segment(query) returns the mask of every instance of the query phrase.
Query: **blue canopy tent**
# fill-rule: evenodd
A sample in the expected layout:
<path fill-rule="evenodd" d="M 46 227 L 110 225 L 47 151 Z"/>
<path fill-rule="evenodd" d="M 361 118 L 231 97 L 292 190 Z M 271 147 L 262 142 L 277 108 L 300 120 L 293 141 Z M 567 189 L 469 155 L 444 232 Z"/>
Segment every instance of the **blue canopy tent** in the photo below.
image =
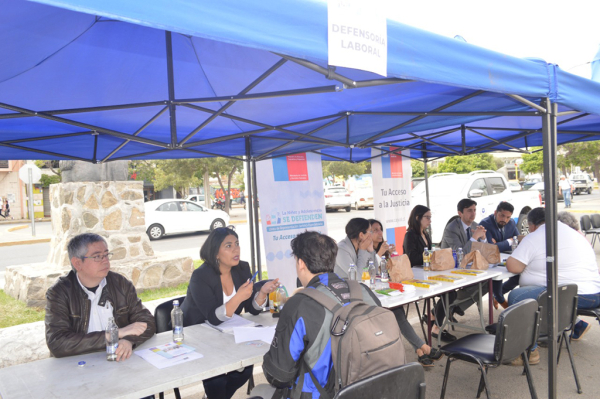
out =
<path fill-rule="evenodd" d="M 85 0 L 39 1 L 48 5 L 18 0 L 4 0 L 0 21 L 0 135 L 0 159 L 74 159 L 100 163 L 121 159 L 150 159 L 219 156 L 245 158 L 249 162 L 300 152 L 317 151 L 326 159 L 361 161 L 371 159 L 371 148 L 409 150 L 412 158 L 424 159 L 490 151 L 524 151 L 527 146 L 544 145 L 546 187 L 556 186 L 556 144 L 596 139 L 600 132 L 600 84 L 571 75 L 542 61 L 519 59 L 388 21 L 388 77 L 357 70 L 327 66 L 327 7 L 326 2 L 291 0 L 284 4 L 271 0 L 237 2 L 233 0 L 208 1 L 174 0 L 167 4 L 162 1 Z M 548 287 L 556 291 L 556 223 L 547 224 Z M 556 380 L 556 343 L 550 345 L 549 391 L 554 395 Z M 547 221 L 555 220 L 556 200 L 552 189 L 546 195 Z M 549 323 L 556 323 L 555 304 L 549 309 Z"/>

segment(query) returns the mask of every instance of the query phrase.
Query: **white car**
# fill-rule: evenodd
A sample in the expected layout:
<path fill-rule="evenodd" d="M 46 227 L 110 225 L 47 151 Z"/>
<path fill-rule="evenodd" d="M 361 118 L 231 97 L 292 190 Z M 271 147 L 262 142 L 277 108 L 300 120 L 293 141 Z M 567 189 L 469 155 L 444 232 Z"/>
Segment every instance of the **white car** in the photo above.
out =
<path fill-rule="evenodd" d="M 593 189 L 593 181 L 587 173 L 582 173 L 578 174 L 574 174 L 569 177 L 569 181 L 570 181 L 573 187 L 573 191 L 575 195 L 585 192 L 588 194 L 591 194 Z"/>
<path fill-rule="evenodd" d="M 512 192 L 519 191 L 523 190 L 520 184 L 520 183 L 513 181 L 509 181 L 508 183 L 509 187 Z"/>
<path fill-rule="evenodd" d="M 145 221 L 148 236 L 152 240 L 156 240 L 166 235 L 212 230 L 216 228 L 228 226 L 230 218 L 228 214 L 219 210 L 211 210 L 197 203 L 185 200 L 177 199 L 165 199 L 150 201 L 144 203 L 145 211 Z"/>
<path fill-rule="evenodd" d="M 367 188 L 365 189 L 359 189 L 355 191 L 352 195 L 353 204 L 356 210 L 362 209 L 373 208 L 373 188 Z"/>
<path fill-rule="evenodd" d="M 335 209 L 333 210 L 344 209 L 348 212 L 352 211 L 351 210 L 352 202 L 351 194 L 342 186 L 324 187 L 325 206 L 326 210 Z"/>
<path fill-rule="evenodd" d="M 188 195 L 186 198 L 187 201 L 190 201 L 199 203 L 204 206 L 205 204 L 205 195 L 203 194 L 195 194 L 191 195 Z M 212 207 L 213 200 L 212 202 L 212 198 L 211 199 L 210 197 L 209 202 Z"/>

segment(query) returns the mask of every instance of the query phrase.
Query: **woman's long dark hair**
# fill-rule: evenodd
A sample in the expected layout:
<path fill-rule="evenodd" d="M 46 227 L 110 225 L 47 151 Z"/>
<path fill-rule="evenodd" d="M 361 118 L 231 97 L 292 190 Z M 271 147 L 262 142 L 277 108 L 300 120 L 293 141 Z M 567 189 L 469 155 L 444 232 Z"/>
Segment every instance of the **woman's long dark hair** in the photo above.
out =
<path fill-rule="evenodd" d="M 383 227 L 380 221 L 379 221 L 375 219 L 370 219 L 368 220 L 371 227 L 376 223 L 379 224 L 380 227 L 383 232 Z M 373 247 L 376 254 L 378 253 L 382 245 L 385 240 L 383 238 L 382 241 L 375 246 Z M 387 258 L 390 256 L 389 251 L 385 251 L 387 252 L 382 255 L 385 256 Z"/>
<path fill-rule="evenodd" d="M 412 230 L 421 235 L 421 221 L 425 213 L 429 212 L 431 210 L 427 207 L 422 205 L 416 205 L 411 212 L 408 223 L 408 230 Z"/>
<path fill-rule="evenodd" d="M 200 252 L 200 258 L 219 275 L 221 274 L 217 260 L 217 257 L 222 243 L 228 235 L 232 235 L 238 238 L 237 234 L 232 228 L 222 227 L 213 230 L 209 235 L 207 239 L 202 246 Z"/>

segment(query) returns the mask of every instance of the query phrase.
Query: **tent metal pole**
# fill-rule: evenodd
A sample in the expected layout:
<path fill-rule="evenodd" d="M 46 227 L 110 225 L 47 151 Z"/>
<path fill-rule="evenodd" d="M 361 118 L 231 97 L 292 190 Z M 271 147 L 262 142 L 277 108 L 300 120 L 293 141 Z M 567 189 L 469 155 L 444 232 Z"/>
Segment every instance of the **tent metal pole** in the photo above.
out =
<path fill-rule="evenodd" d="M 98 133 L 94 132 L 93 134 L 94 138 L 94 145 L 93 152 L 92 163 L 97 163 L 97 158 L 98 140 Z"/>
<path fill-rule="evenodd" d="M 248 194 L 246 199 L 248 211 L 248 218 L 249 216 L 248 224 L 250 236 L 251 252 L 251 260 L 252 274 L 256 271 L 255 245 L 254 234 L 254 225 L 253 210 L 254 206 L 252 185 L 251 164 L 251 141 L 250 137 L 245 137 L 245 145 L 246 155 L 245 159 L 246 165 L 246 185 Z M 260 281 L 262 278 L 261 274 L 258 276 Z"/>
<path fill-rule="evenodd" d="M 164 106 L 168 102 L 164 101 L 159 101 L 138 103 L 124 104 L 108 106 L 88 107 L 54 110 L 37 111 L 48 115 L 52 115 L 71 114 L 93 112 L 127 109 L 157 106 Z M 13 114 L 6 114 L 0 115 L 0 119 L 7 119 L 20 118 L 35 117 L 36 115 L 25 113 L 15 113 Z"/>
<path fill-rule="evenodd" d="M 427 161 L 428 163 L 427 156 L 426 145 L 424 142 L 422 145 L 422 150 L 423 148 L 422 154 L 424 165 L 424 176 L 425 180 L 426 196 L 426 205 L 429 209 L 430 207 L 429 189 L 428 178 L 428 168 Z"/>
<path fill-rule="evenodd" d="M 549 306 L 545 309 L 547 313 L 548 335 L 552 339 L 548 339 L 548 399 L 556 399 L 557 379 L 557 342 L 553 337 L 557 336 L 557 246 L 557 180 L 556 176 L 557 166 L 557 129 L 556 120 L 557 104 L 551 104 L 549 99 L 545 97 L 542 101 L 542 106 L 549 110 L 542 118 L 543 144 L 544 177 L 545 193 L 545 222 L 546 244 L 546 274 Z"/>
<path fill-rule="evenodd" d="M 258 214 L 258 210 L 259 206 L 257 186 L 256 167 L 256 161 L 252 159 L 252 186 L 254 195 L 256 195 L 256 203 L 253 208 L 254 216 L 255 237 L 256 247 L 256 254 L 257 268 L 259 275 L 263 276 L 262 275 L 261 257 L 260 250 L 260 230 L 261 226 Z"/>
<path fill-rule="evenodd" d="M 461 126 L 461 135 L 462 151 L 462 155 L 465 155 L 466 153 L 466 128 L 464 124 L 462 125 Z"/>
<path fill-rule="evenodd" d="M 539 111 L 543 113 L 547 113 L 548 111 L 542 106 L 540 106 L 518 95 L 508 94 L 506 95 L 514 99 Z"/>
<path fill-rule="evenodd" d="M 167 70 L 168 92 L 168 104 L 170 120 L 171 147 L 174 148 L 177 144 L 177 135 L 176 112 L 176 107 L 174 103 L 175 98 L 174 79 L 173 54 L 172 47 L 172 35 L 170 31 L 165 31 L 166 50 L 167 62 Z"/>

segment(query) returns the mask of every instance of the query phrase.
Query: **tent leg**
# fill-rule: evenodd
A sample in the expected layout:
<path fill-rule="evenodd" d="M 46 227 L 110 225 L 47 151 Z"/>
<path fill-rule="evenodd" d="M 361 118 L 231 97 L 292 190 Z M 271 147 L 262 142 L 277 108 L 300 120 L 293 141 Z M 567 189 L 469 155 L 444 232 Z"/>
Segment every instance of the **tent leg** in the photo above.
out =
<path fill-rule="evenodd" d="M 251 254 L 251 261 L 252 273 L 256 272 L 255 242 L 254 237 L 254 225 L 253 212 L 252 212 L 254 203 L 253 198 L 252 182 L 251 167 L 251 141 L 250 137 L 246 137 L 245 140 L 246 160 L 245 158 L 246 168 L 246 190 L 248 194 L 246 198 L 246 206 L 248 209 L 248 224 L 250 236 Z M 262 275 L 263 274 L 259 273 L 258 279 L 259 281 L 262 279 Z"/>
<path fill-rule="evenodd" d="M 258 271 L 261 276 L 262 274 L 261 260 L 260 247 L 260 229 L 261 227 L 259 219 L 258 212 L 259 205 L 257 188 L 256 169 L 256 160 L 251 160 L 252 168 L 252 186 L 253 192 L 256 196 L 256 202 L 253 208 L 254 216 L 255 237 L 256 247 L 256 258 Z"/>
<path fill-rule="evenodd" d="M 548 111 L 542 115 L 543 150 L 544 172 L 544 186 L 550 189 L 545 190 L 546 267 L 549 306 L 547 308 L 548 336 L 553 337 L 557 336 L 557 249 L 557 221 L 556 217 L 557 211 L 556 193 L 557 181 L 556 177 L 557 165 L 557 127 L 556 122 L 557 104 L 551 104 L 550 99 L 544 98 L 540 105 Z M 557 341 L 551 338 L 548 342 L 548 399 L 555 399 L 557 386 Z"/>

